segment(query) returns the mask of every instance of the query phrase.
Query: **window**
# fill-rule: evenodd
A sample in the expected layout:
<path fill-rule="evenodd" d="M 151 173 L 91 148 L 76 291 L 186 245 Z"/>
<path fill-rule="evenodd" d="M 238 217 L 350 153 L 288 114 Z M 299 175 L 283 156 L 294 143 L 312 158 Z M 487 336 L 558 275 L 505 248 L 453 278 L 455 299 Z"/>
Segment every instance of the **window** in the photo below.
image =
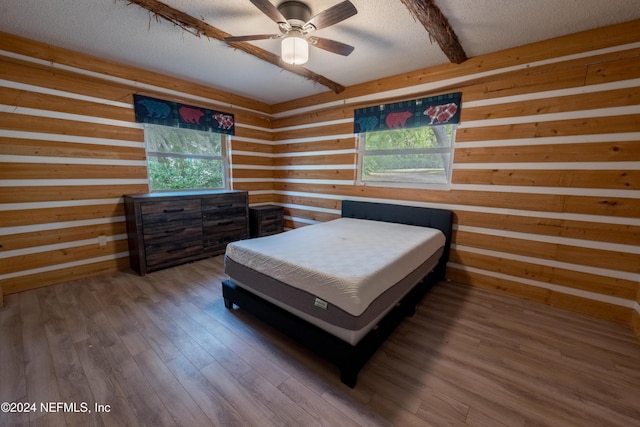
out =
<path fill-rule="evenodd" d="M 145 129 L 145 140 L 147 153 L 149 178 L 151 191 L 167 191 L 226 188 L 227 182 L 226 136 L 221 134 L 174 127 L 151 125 L 146 124 Z"/>
<path fill-rule="evenodd" d="M 360 184 L 412 187 L 448 188 L 450 182 L 454 140 L 456 125 L 441 125 L 362 133 L 358 135 L 359 158 L 358 180 Z"/>

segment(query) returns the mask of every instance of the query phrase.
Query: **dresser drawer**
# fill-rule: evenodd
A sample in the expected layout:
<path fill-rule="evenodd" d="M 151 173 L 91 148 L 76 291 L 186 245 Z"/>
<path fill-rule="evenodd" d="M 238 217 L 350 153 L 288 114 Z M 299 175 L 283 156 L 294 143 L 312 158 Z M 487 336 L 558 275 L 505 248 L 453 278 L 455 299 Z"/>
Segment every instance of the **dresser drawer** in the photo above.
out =
<path fill-rule="evenodd" d="M 204 237 L 204 246 L 206 251 L 216 251 L 221 252 L 225 249 L 227 244 L 234 241 L 242 240 L 247 238 L 247 234 L 245 230 L 238 230 L 234 233 L 221 233 L 209 235 Z"/>
<path fill-rule="evenodd" d="M 167 244 L 153 244 L 146 248 L 146 266 L 149 271 L 186 262 L 190 259 L 200 258 L 203 251 L 202 239 L 194 241 L 189 245 L 181 247 L 175 247 L 175 245 Z"/>
<path fill-rule="evenodd" d="M 203 223 L 203 229 L 204 231 L 203 238 L 205 249 L 209 251 L 214 250 L 223 251 L 227 243 L 232 241 L 241 240 L 247 238 L 247 221 L 246 216 L 238 216 L 231 218 L 226 218 L 215 220 L 205 220 Z"/>
<path fill-rule="evenodd" d="M 192 220 L 181 220 L 173 222 L 152 224 L 145 227 L 143 234 L 145 255 L 147 267 L 151 270 L 177 264 L 181 262 L 186 261 L 193 257 L 197 257 L 203 250 L 202 227 L 200 222 Z"/>
<path fill-rule="evenodd" d="M 191 220 L 193 221 L 176 221 L 168 223 L 156 223 L 143 226 L 143 234 L 145 247 L 154 244 L 172 243 L 176 245 L 185 245 L 194 240 L 202 239 L 202 227 L 200 222 Z"/>
<path fill-rule="evenodd" d="M 265 236 L 279 233 L 283 231 L 283 229 L 282 218 L 280 221 L 261 224 L 259 232 L 261 236 Z"/>
<path fill-rule="evenodd" d="M 197 220 L 201 218 L 202 213 L 200 200 L 196 199 L 182 200 L 178 204 L 174 201 L 162 201 L 144 202 L 140 204 L 140 209 L 144 226 L 155 223 L 168 222 L 182 220 Z"/>
<path fill-rule="evenodd" d="M 213 220 L 235 216 L 246 216 L 247 200 L 246 196 L 242 194 L 227 195 L 212 197 L 202 200 L 202 216 L 204 220 Z"/>

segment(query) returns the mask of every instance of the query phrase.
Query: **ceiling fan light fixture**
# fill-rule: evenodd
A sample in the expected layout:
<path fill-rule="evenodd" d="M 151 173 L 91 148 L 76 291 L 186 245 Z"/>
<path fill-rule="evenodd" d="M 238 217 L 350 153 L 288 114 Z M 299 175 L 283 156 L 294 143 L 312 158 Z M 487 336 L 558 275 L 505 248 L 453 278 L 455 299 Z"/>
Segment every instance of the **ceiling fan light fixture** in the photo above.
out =
<path fill-rule="evenodd" d="M 288 35 L 283 38 L 281 44 L 281 57 L 284 62 L 293 65 L 301 65 L 306 63 L 309 58 L 309 48 L 307 40 L 299 33 L 292 30 Z"/>

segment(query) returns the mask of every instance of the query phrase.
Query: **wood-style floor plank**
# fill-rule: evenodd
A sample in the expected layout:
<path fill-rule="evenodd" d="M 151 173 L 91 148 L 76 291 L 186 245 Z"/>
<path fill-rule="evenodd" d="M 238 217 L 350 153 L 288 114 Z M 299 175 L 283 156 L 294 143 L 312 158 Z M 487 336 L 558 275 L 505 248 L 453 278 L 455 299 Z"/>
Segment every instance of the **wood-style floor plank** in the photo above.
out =
<path fill-rule="evenodd" d="M 103 421 L 105 426 L 120 425 L 128 425 L 135 426 L 140 425 L 137 418 L 104 354 L 103 350 L 97 339 L 90 338 L 74 345 L 93 394 L 93 402 L 89 402 L 94 409 L 94 413 L 98 413 Z M 95 404 L 104 405 L 108 405 L 108 411 L 95 412 Z M 75 425 L 79 426 L 82 424 L 70 422 L 70 425 Z"/>
<path fill-rule="evenodd" d="M 183 387 L 153 350 L 150 349 L 137 355 L 135 359 L 147 379 L 178 425 L 202 426 L 203 427 L 215 425 L 212 422 L 194 401 Z"/>
<path fill-rule="evenodd" d="M 60 393 L 60 401 L 81 403 L 76 411 L 64 413 L 67 420 L 73 420 L 74 423 L 79 422 L 87 426 L 104 426 L 102 418 L 88 407 L 88 402 L 95 402 L 81 363 L 67 328 L 62 309 L 56 296 L 55 291 L 52 287 L 38 289 L 36 292 L 39 298 L 42 316 L 55 372 Z M 86 403 L 86 407 L 81 405 Z"/>
<path fill-rule="evenodd" d="M 226 397 L 218 392 L 218 391 L 199 370 L 194 367 L 186 358 L 180 357 L 166 364 L 176 378 L 208 417 L 218 426 L 243 426 L 250 425 L 240 413 L 228 402 Z"/>
<path fill-rule="evenodd" d="M 30 424 L 39 424 L 38 418 L 46 418 L 46 424 L 53 426 L 66 426 L 65 413 L 54 411 L 49 412 L 40 409 L 41 403 L 55 402 L 62 401 L 59 390 L 40 306 L 38 298 L 38 290 L 31 292 L 26 292 L 20 295 L 20 310 L 22 321 L 22 329 L 24 352 L 24 361 L 27 393 L 26 402 L 36 404 L 38 409 L 29 413 Z"/>
<path fill-rule="evenodd" d="M 24 349 L 22 335 L 22 322 L 20 311 L 19 294 L 6 295 L 4 299 L 5 305 L 0 310 L 0 402 L 25 402 L 27 397 L 25 371 Z M 10 413 L 0 412 L 0 425 L 29 426 L 29 421 L 28 413 Z"/>
<path fill-rule="evenodd" d="M 217 257 L 139 277 L 128 270 L 7 296 L 0 312 L 0 397 L 3 401 L 89 403 L 91 413 L 62 412 L 21 414 L 0 412 L 0 426 L 85 425 L 224 426 L 570 426 L 598 425 L 614 427 L 636 425 L 640 415 L 640 342 L 630 328 L 532 302 L 447 282 L 436 285 L 418 306 L 415 315 L 406 319 L 360 372 L 357 388 L 351 389 L 340 383 L 338 369 L 242 310 L 227 310 L 222 302 L 223 258 Z M 106 405 L 96 413 L 95 404 Z"/>

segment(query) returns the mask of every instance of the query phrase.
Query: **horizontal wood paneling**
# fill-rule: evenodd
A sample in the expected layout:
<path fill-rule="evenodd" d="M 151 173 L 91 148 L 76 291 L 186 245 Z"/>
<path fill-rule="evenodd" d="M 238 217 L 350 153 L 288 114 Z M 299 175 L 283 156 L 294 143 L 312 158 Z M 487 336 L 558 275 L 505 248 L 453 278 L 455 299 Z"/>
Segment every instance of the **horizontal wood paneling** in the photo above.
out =
<path fill-rule="evenodd" d="M 109 242 L 104 246 L 99 246 L 94 244 L 76 247 L 70 247 L 48 251 L 15 256 L 5 258 L 0 269 L 0 277 L 5 274 L 12 273 L 72 262 L 90 258 L 96 258 L 113 253 L 121 253 L 127 251 L 127 241 L 125 239 L 116 241 Z"/>
<path fill-rule="evenodd" d="M 0 62 L 0 78 L 25 85 L 31 85 L 37 88 L 43 88 L 85 96 L 103 100 L 126 102 L 131 93 L 131 89 L 121 85 L 103 81 L 89 76 L 84 76 L 79 80 L 77 73 L 58 68 L 54 69 L 48 66 L 6 57 L 1 57 Z M 5 39 L 4 34 L 1 42 L 14 36 L 8 35 Z M 41 82 L 48 82 L 44 87 Z"/>
<path fill-rule="evenodd" d="M 295 139 L 300 139 L 312 137 L 314 138 L 326 136 L 346 134 L 351 134 L 353 131 L 353 123 L 346 123 L 344 124 L 333 124 L 329 126 L 323 126 L 282 131 L 277 133 L 278 140 L 283 141 Z"/>
<path fill-rule="evenodd" d="M 334 165 L 338 164 L 343 165 L 352 165 L 355 163 L 356 153 L 351 153 L 349 154 L 319 155 L 314 155 L 290 157 L 278 157 L 273 159 L 273 166 L 288 166 L 311 165 Z"/>
<path fill-rule="evenodd" d="M 310 113 L 297 115 L 289 117 L 275 118 L 272 122 L 272 127 L 275 129 L 279 129 L 313 123 L 321 123 L 352 118 L 354 117 L 353 108 L 333 108 L 322 110 L 316 110 Z"/>
<path fill-rule="evenodd" d="M 622 116 L 585 118 L 559 121 L 537 122 L 470 128 L 461 128 L 457 130 L 456 141 L 462 143 L 472 141 L 484 141 L 504 139 L 552 137 L 565 136 L 577 136 L 593 134 L 608 134 L 630 132 L 637 132 L 640 121 L 640 114 Z"/>
<path fill-rule="evenodd" d="M 625 324 L 629 324 L 631 319 L 631 313 L 629 309 L 618 305 L 608 303 L 558 292 L 543 288 L 528 285 L 518 282 L 472 272 L 465 271 L 454 268 L 447 268 L 447 277 L 452 280 L 478 287 L 522 298 L 568 309 Z"/>
<path fill-rule="evenodd" d="M 287 227 L 301 227 L 338 216 L 341 200 L 349 198 L 447 208 L 455 211 L 454 247 L 448 274 L 453 280 L 621 322 L 630 322 L 639 290 L 640 242 L 640 83 L 640 49 L 628 44 L 640 42 L 640 33 L 629 34 L 636 22 L 576 34 L 474 58 L 455 66 L 448 64 L 347 88 L 342 94 L 322 94 L 274 105 L 274 175 L 279 177 L 274 184 L 275 202 L 285 207 Z M 455 91 L 463 92 L 461 126 L 457 129 L 451 189 L 441 190 L 350 185 L 342 181 L 335 184 L 315 179 L 331 175 L 306 174 L 299 167 L 357 164 L 356 139 L 343 136 L 350 133 L 353 108 Z"/>
<path fill-rule="evenodd" d="M 106 159 L 121 160 L 139 160 L 144 161 L 146 158 L 146 153 L 143 147 L 112 146 L 93 144 L 87 144 L 67 142 L 47 141 L 28 139 L 4 138 L 0 136 L 0 154 L 4 155 L 70 158 Z"/>
<path fill-rule="evenodd" d="M 231 146 L 233 151 L 242 151 L 260 153 L 273 153 L 273 146 L 268 141 L 260 142 L 247 141 L 234 137 L 231 141 Z"/>
<path fill-rule="evenodd" d="M 254 156 L 238 154 L 233 154 L 233 162 L 234 166 L 241 165 L 246 165 L 267 167 L 271 167 L 273 164 L 273 159 L 269 156 L 270 157 L 264 156 Z"/>
<path fill-rule="evenodd" d="M 109 237 L 126 234 L 125 222 L 107 222 L 107 223 L 56 229 L 12 234 L 12 235 L 2 237 L 2 253 L 41 246 L 52 245 L 90 239 L 97 239 L 101 234 Z M 52 223 L 57 221 L 48 220 L 47 223 Z"/>
<path fill-rule="evenodd" d="M 137 81 L 162 88 L 180 92 L 186 95 L 192 94 L 204 98 L 221 101 L 228 105 L 233 104 L 256 111 L 270 113 L 271 108 L 263 103 L 244 97 L 210 87 L 206 87 L 198 84 L 180 80 L 175 78 L 170 78 L 165 75 L 144 70 L 65 49 L 7 34 L 3 34 L 0 38 L 0 49 L 39 59 L 99 73 L 103 76 L 103 80 L 108 80 L 108 75 L 132 81 Z"/>
<path fill-rule="evenodd" d="M 321 212 L 304 210 L 295 208 L 285 207 L 284 210 L 284 215 L 297 218 L 304 218 L 311 221 L 318 222 L 324 222 L 332 220 L 337 218 L 340 216 L 337 214 L 327 213 Z"/>
<path fill-rule="evenodd" d="M 274 185 L 270 177 L 269 180 L 253 182 L 249 182 L 237 181 L 234 182 L 234 189 L 246 191 L 251 192 L 259 191 L 264 192 L 262 191 L 267 191 L 272 194 Z"/>
<path fill-rule="evenodd" d="M 269 169 L 256 169 L 234 168 L 233 173 L 233 179 L 235 180 L 252 178 L 256 178 L 272 180 L 273 176 L 273 172 Z"/>
<path fill-rule="evenodd" d="M 472 101 L 518 95 L 534 92 L 544 92 L 578 88 L 585 85 L 585 75 L 592 73 L 600 74 L 598 70 L 606 70 L 610 67 L 618 68 L 614 64 L 631 60 L 640 54 L 640 49 L 632 49 L 618 50 L 602 54 L 595 54 L 587 58 L 580 58 L 567 60 L 516 70 L 497 76 L 482 77 L 469 82 L 464 86 L 465 99 Z M 625 69 L 620 71 L 613 79 L 602 78 L 598 81 L 587 78 L 586 84 L 596 84 L 622 80 L 633 77 L 633 73 L 627 73 Z M 605 71 L 602 76 L 610 74 Z"/>
<path fill-rule="evenodd" d="M 335 170 L 276 170 L 272 172 L 275 179 L 320 179 L 324 180 L 328 179 L 345 180 L 355 180 L 355 170 L 345 170 L 337 169 Z"/>
<path fill-rule="evenodd" d="M 540 217 L 492 213 L 458 210 L 456 214 L 456 222 L 458 226 L 466 226 L 533 234 L 544 236 L 553 236 L 574 239 L 579 239 L 634 245 L 640 240 L 640 226 L 592 222 Z"/>
<path fill-rule="evenodd" d="M 640 54 L 640 50 L 630 50 L 630 56 L 618 60 L 604 61 L 594 64 L 588 65 L 585 81 L 585 85 L 604 83 L 626 79 L 636 78 L 640 72 L 640 64 L 637 59 Z"/>
<path fill-rule="evenodd" d="M 572 162 L 576 161 L 587 162 L 607 162 L 640 161 L 640 140 L 636 141 L 627 141 L 559 144 L 538 144 L 526 146 L 520 146 L 516 151 L 512 146 L 502 147 L 498 146 L 486 147 L 469 147 L 461 146 L 455 148 L 455 163 L 493 163 L 550 162 Z"/>
<path fill-rule="evenodd" d="M 249 196 L 249 204 L 255 205 L 271 203 L 273 202 L 273 196 L 270 191 L 263 194 L 255 194 L 255 193 Z"/>
<path fill-rule="evenodd" d="M 149 192 L 143 127 L 134 121 L 133 94 L 138 93 L 204 107 L 224 110 L 235 114 L 237 138 L 270 142 L 272 138 L 270 108 L 265 104 L 218 90 L 95 58 L 3 33 L 0 39 L 0 49 L 20 55 L 20 59 L 0 53 L 0 293 L 10 293 L 128 267 L 128 253 L 122 198 L 124 194 Z M 271 144 L 236 141 L 232 149 L 271 154 Z M 266 158 L 265 166 L 272 167 L 269 157 L 238 158 L 253 165 Z M 266 182 L 264 190 L 272 190 L 272 182 Z M 265 202 L 271 198 L 268 194 L 259 196 Z M 265 178 L 271 179 L 271 172 L 267 169 Z M 106 245 L 100 246 L 101 237 L 106 240 Z"/>
<path fill-rule="evenodd" d="M 134 111 L 130 108 L 126 108 L 81 100 L 72 99 L 40 93 L 26 92 L 21 89 L 5 88 L 0 93 L 0 104 L 11 105 L 15 107 L 20 107 L 41 110 L 55 111 L 60 113 L 73 114 L 85 116 L 92 116 L 101 118 L 131 122 L 135 121 Z"/>
<path fill-rule="evenodd" d="M 42 133 L 82 136 L 100 138 L 115 139 L 139 142 L 144 142 L 144 134 L 142 129 L 136 129 L 125 127 L 92 123 L 70 120 L 60 120 L 56 118 L 42 117 L 30 115 L 14 114 L 1 113 L 0 116 L 0 126 L 5 130 L 15 130 L 19 131 L 32 132 L 36 129 Z"/>
<path fill-rule="evenodd" d="M 578 265 L 585 265 L 605 269 L 615 266 L 615 270 L 634 273 L 640 272 L 639 254 L 627 253 L 617 251 L 597 249 L 543 242 L 522 238 L 518 238 L 507 236 L 495 236 L 487 234 L 464 232 L 454 231 L 456 244 L 497 251 L 505 251 L 512 254 L 538 258 L 542 260 L 546 259 Z"/>
<path fill-rule="evenodd" d="M 640 189 L 640 171 L 636 170 L 542 170 L 515 170 L 511 169 L 473 170 L 464 170 L 458 169 L 453 171 L 452 182 L 456 184 L 512 185 L 523 186 L 586 188 L 629 189 Z"/>
<path fill-rule="evenodd" d="M 573 63 L 566 63 L 545 65 L 531 69 L 526 69 L 511 72 L 505 75 L 482 78 L 465 85 L 464 90 L 465 100 L 474 101 L 511 96 L 524 95 L 536 91 L 542 92 L 575 88 L 583 86 L 585 77 L 584 61 L 578 59 Z"/>
<path fill-rule="evenodd" d="M 236 124 L 241 128 L 246 128 L 249 126 L 256 127 L 262 129 L 270 129 L 272 125 L 272 117 L 268 114 L 264 114 L 254 111 L 248 111 L 242 108 L 230 107 L 212 107 L 217 104 L 211 104 L 212 108 L 224 109 L 225 111 L 234 112 Z"/>
<path fill-rule="evenodd" d="M 333 199 L 324 199 L 312 197 L 286 195 L 276 194 L 274 200 L 276 202 L 285 205 L 300 205 L 308 207 L 312 210 L 320 208 L 330 210 L 334 210 L 338 212 L 341 210 L 341 201 Z"/>
<path fill-rule="evenodd" d="M 299 153 L 330 150 L 342 150 L 355 149 L 355 138 L 323 139 L 318 141 L 290 143 L 274 145 L 273 152 L 277 154 L 290 153 Z"/>
<path fill-rule="evenodd" d="M 38 209 L 19 209 L 2 211 L 3 227 L 25 227 L 31 225 L 36 225 L 75 221 L 83 221 L 95 219 L 100 219 L 116 217 L 124 217 L 124 205 L 121 202 L 96 205 L 71 206 L 50 208 L 43 207 Z M 3 241 L 9 234 L 1 237 Z M 132 194 L 144 192 L 138 191 Z"/>
<path fill-rule="evenodd" d="M 148 184 L 143 184 L 119 185 L 115 184 L 107 185 L 95 185 L 89 186 L 80 181 L 75 185 L 54 185 L 50 186 L 43 182 L 43 186 L 15 187 L 0 187 L 0 203 L 26 203 L 74 200 L 108 199 L 121 197 L 124 194 L 135 194 L 148 192 Z"/>
<path fill-rule="evenodd" d="M 523 210 L 524 211 L 554 212 L 636 218 L 638 213 L 638 199 L 611 197 L 567 196 L 563 195 L 509 192 L 507 197 L 503 191 L 453 190 L 448 192 L 438 191 L 417 191 L 416 189 L 400 188 L 391 189 L 382 187 L 316 184 L 310 183 L 278 182 L 274 184 L 275 191 L 291 191 L 338 195 L 344 198 L 355 197 L 375 198 L 402 201 L 459 205 L 473 207 Z"/>
<path fill-rule="evenodd" d="M 263 130 L 243 127 L 244 126 L 236 126 L 235 136 L 239 138 L 249 138 L 258 139 L 266 141 L 271 141 L 273 137 L 271 133 Z"/>
<path fill-rule="evenodd" d="M 100 165 L 76 164 L 54 164 L 32 163 L 4 163 L 0 172 L 0 179 L 95 179 L 147 179 L 147 173 L 144 167 L 136 166 Z"/>
<path fill-rule="evenodd" d="M 633 298 L 637 289 L 637 285 L 634 281 L 609 277 L 572 270 L 525 262 L 506 258 L 498 258 L 494 255 L 487 255 L 470 252 L 457 248 L 452 251 L 450 261 L 457 264 L 480 269 L 547 283 L 551 283 L 572 288 L 580 289 L 591 292 L 628 299 Z M 501 252 L 512 252 L 505 248 L 501 248 Z"/>
<path fill-rule="evenodd" d="M 461 114 L 461 121 L 484 120 L 489 119 L 526 116 L 541 114 L 546 114 L 615 107 L 636 105 L 640 104 L 640 87 L 630 89 L 621 89 L 602 92 L 589 93 L 563 96 L 555 98 L 548 98 L 516 102 L 464 109 Z"/>
<path fill-rule="evenodd" d="M 599 215 L 616 217 L 639 218 L 640 209 L 638 204 L 639 202 L 637 198 L 603 197 L 591 197 L 567 196 L 565 200 L 565 211 L 580 213 L 588 215 Z"/>

